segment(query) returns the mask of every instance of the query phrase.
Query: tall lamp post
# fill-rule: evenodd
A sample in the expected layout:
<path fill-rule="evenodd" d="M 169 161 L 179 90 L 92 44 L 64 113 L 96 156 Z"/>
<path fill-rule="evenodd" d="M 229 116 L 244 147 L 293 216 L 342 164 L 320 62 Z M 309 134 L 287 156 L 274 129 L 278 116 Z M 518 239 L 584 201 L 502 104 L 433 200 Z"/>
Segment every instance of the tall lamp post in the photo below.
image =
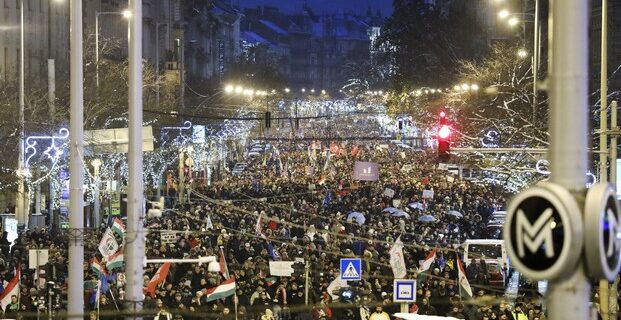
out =
<path fill-rule="evenodd" d="M 19 83 L 19 126 L 20 126 L 18 147 L 19 145 L 18 166 L 17 174 L 18 178 L 18 190 L 17 192 L 15 213 L 18 221 L 18 225 L 25 225 L 27 213 L 26 204 L 26 200 L 24 180 L 25 176 L 24 159 L 24 111 L 25 107 L 24 88 L 24 9 L 24 4 L 22 0 L 20 2 L 20 48 Z"/>
<path fill-rule="evenodd" d="M 131 11 L 127 10 L 117 12 L 104 12 L 96 11 L 95 18 L 95 44 L 96 50 L 95 54 L 96 66 L 96 87 L 99 88 L 99 15 L 122 15 L 124 19 L 129 19 L 131 16 Z"/>

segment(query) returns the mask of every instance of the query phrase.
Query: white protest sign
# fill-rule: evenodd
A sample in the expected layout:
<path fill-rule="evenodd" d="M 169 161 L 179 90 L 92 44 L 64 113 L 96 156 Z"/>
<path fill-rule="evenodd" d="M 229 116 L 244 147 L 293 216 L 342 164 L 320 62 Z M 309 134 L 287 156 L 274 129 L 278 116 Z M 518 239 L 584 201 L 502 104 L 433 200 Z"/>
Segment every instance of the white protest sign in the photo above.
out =
<path fill-rule="evenodd" d="M 289 277 L 290 275 L 294 273 L 294 268 L 293 270 L 292 266 L 294 263 L 294 261 L 269 261 L 270 275 L 275 276 L 285 276 Z"/>
<path fill-rule="evenodd" d="M 118 251 L 119 247 L 113 232 L 110 228 L 107 228 L 101 240 L 98 248 L 102 256 L 106 257 L 106 258 L 112 255 Z"/>
<path fill-rule="evenodd" d="M 446 176 L 447 182 L 453 183 L 455 180 L 455 178 L 451 176 L 447 176 L 447 178 Z"/>
<path fill-rule="evenodd" d="M 163 245 L 164 244 L 170 244 L 175 242 L 177 237 L 175 233 L 173 232 L 162 232 L 160 235 L 160 239 Z"/>
<path fill-rule="evenodd" d="M 30 249 L 29 252 L 29 269 L 35 269 L 38 267 L 36 266 L 41 266 L 47 264 L 48 262 L 49 257 L 48 253 L 48 249 Z"/>
<path fill-rule="evenodd" d="M 398 199 L 393 199 L 392 204 L 393 202 L 393 207 L 397 208 L 400 207 L 401 203 L 402 200 Z"/>
<path fill-rule="evenodd" d="M 422 198 L 423 196 L 423 198 L 432 199 L 434 198 L 434 191 L 432 190 L 423 190 Z"/>

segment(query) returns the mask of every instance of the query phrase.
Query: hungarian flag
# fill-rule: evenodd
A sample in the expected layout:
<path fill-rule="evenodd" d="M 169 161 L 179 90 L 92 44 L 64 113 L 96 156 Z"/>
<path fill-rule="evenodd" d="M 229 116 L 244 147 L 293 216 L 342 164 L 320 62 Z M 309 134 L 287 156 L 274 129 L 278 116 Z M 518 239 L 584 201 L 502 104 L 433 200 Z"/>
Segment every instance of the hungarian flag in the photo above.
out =
<path fill-rule="evenodd" d="M 168 274 L 171 266 L 171 262 L 166 262 L 161 266 L 149 282 L 146 288 L 143 289 L 143 290 L 145 294 L 150 294 L 153 298 L 155 295 L 155 290 L 158 285 L 164 282 L 167 277 Z"/>
<path fill-rule="evenodd" d="M 458 272 L 459 290 L 460 296 L 462 300 L 467 300 L 471 299 L 473 295 L 472 290 L 467 278 L 462 264 L 460 260 L 458 258 L 457 262 L 458 266 Z"/>
<path fill-rule="evenodd" d="M 437 248 L 434 248 L 428 255 L 423 262 L 420 267 L 419 273 L 420 272 L 424 272 L 430 269 L 431 266 L 435 260 L 436 256 Z"/>
<path fill-rule="evenodd" d="M 15 295 L 15 296 L 19 297 L 19 281 L 20 277 L 18 268 L 17 270 L 16 268 L 14 277 L 11 279 L 5 287 L 5 289 L 0 296 L 0 305 L 4 311 L 7 307 L 11 302 L 11 296 Z"/>
<path fill-rule="evenodd" d="M 206 302 L 214 301 L 215 300 L 228 297 L 235 294 L 236 286 L 235 278 L 231 277 L 218 286 L 206 290 Z"/>
<path fill-rule="evenodd" d="M 112 270 L 115 268 L 122 268 L 124 263 L 124 257 L 123 250 L 119 250 L 118 252 L 109 257 L 108 257 L 106 265 L 107 270 Z"/>
<path fill-rule="evenodd" d="M 227 279 L 230 277 L 229 272 L 225 258 L 224 252 L 223 251 L 223 247 L 220 247 L 220 263 L 219 261 L 220 267 L 220 272 L 225 279 Z"/>
<path fill-rule="evenodd" d="M 97 275 L 99 277 L 104 274 L 106 273 L 106 272 L 103 266 L 97 257 L 94 257 L 91 261 L 91 268 Z"/>
<path fill-rule="evenodd" d="M 125 227 L 123 223 L 119 218 L 115 218 L 112 225 L 112 230 L 117 234 L 123 239 L 124 239 L 125 233 Z"/>

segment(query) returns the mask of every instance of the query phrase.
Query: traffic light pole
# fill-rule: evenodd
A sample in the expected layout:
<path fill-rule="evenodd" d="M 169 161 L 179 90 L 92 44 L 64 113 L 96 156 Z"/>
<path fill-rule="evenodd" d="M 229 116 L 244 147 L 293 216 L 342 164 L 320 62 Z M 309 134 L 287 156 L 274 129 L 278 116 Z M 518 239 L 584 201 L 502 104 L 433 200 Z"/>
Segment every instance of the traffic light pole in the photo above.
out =
<path fill-rule="evenodd" d="M 586 180 L 585 174 L 588 164 L 588 77 L 588 23 L 589 5 L 588 1 L 578 0 L 550 0 L 550 24 L 552 32 L 549 38 L 551 51 L 550 58 L 550 119 L 549 123 L 550 141 L 549 157 L 551 170 L 550 181 L 562 186 L 572 193 L 580 206 L 584 206 L 584 199 Z M 589 301 L 591 288 L 582 260 L 568 277 L 550 282 L 546 299 L 550 320 L 579 319 L 589 319 Z"/>

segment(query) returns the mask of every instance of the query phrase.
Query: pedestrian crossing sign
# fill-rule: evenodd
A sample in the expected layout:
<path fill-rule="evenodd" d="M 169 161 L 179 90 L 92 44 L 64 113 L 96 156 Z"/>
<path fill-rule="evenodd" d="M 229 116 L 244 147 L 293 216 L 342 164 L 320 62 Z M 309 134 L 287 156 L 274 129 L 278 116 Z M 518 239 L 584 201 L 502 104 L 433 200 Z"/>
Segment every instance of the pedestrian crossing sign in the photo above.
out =
<path fill-rule="evenodd" d="M 361 280 L 361 259 L 357 258 L 344 258 L 340 260 L 340 276 L 342 280 L 355 280 L 353 281 Z"/>

